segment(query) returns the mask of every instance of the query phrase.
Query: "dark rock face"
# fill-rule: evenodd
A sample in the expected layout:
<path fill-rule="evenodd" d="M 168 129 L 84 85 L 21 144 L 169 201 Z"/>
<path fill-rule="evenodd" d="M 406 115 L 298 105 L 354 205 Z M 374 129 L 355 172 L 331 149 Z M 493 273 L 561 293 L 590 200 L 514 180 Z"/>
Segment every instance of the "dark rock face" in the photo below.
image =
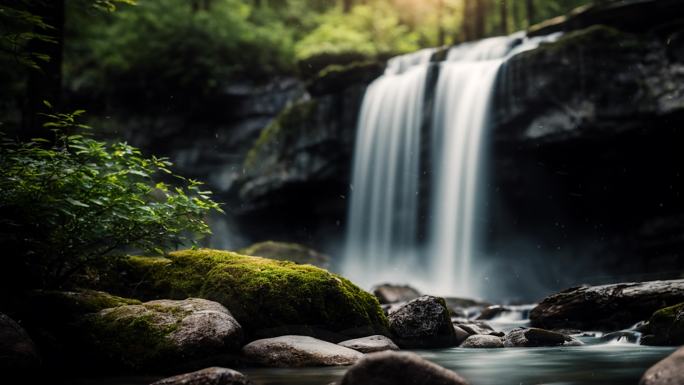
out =
<path fill-rule="evenodd" d="M 639 385 L 678 385 L 684 383 L 684 348 L 681 348 L 666 358 L 662 360 L 646 371 L 640 380 Z"/>
<path fill-rule="evenodd" d="M 521 328 L 510 331 L 504 338 L 504 345 L 507 347 L 541 347 L 564 346 L 579 346 L 584 344 L 582 342 L 570 336 L 561 333 L 535 328 Z"/>
<path fill-rule="evenodd" d="M 361 360 L 348 371 L 339 385 L 467 385 L 466 381 L 455 373 L 421 358 L 414 353 L 402 352 L 383 352 L 370 354 Z"/>
<path fill-rule="evenodd" d="M 684 204 L 678 195 L 684 188 L 683 172 L 684 156 L 677 145 L 682 139 L 681 125 L 684 117 L 684 94 L 680 85 L 684 80 L 684 63 L 671 55 L 670 33 L 634 35 L 607 27 L 596 26 L 566 34 L 558 41 L 518 55 L 509 60 L 501 70 L 495 100 L 494 137 L 489 150 L 491 155 L 489 208 L 487 244 L 491 255 L 501 254 L 501 258 L 492 257 L 493 275 L 503 278 L 489 294 L 495 297 L 516 291 L 532 299 L 546 291 L 558 290 L 583 282 L 594 284 L 644 277 L 668 279 L 678 277 L 671 272 L 683 270 L 684 261 L 682 257 Z M 509 260 L 516 256 L 525 259 L 526 266 L 516 266 L 511 278 Z M 536 277 L 532 283 L 525 277 Z"/>
<path fill-rule="evenodd" d="M 373 288 L 372 292 L 378 299 L 381 304 L 391 304 L 410 301 L 421 296 L 420 292 L 413 288 L 407 285 L 382 284 Z"/>
<path fill-rule="evenodd" d="M 395 341 L 401 348 L 431 348 L 452 346 L 456 344 L 456 337 L 444 299 L 430 296 L 423 296 L 409 302 L 389 315 L 390 330 L 396 337 Z"/>
<path fill-rule="evenodd" d="M 155 382 L 151 385 L 252 385 L 253 383 L 247 379 L 244 375 L 234 370 L 217 367 L 212 367 L 197 371 L 166 378 Z"/>
<path fill-rule="evenodd" d="M 501 338 L 496 336 L 490 335 L 471 335 L 459 346 L 462 348 L 503 348 L 504 344 Z"/>
<path fill-rule="evenodd" d="M 304 97 L 286 109 L 263 131 L 246 156 L 238 190 L 240 206 L 236 211 L 241 227 L 248 234 L 267 234 L 269 238 L 280 239 L 309 244 L 325 244 L 332 234 L 339 234 L 345 220 L 350 177 L 351 160 L 357 120 L 366 85 L 379 74 L 377 65 L 352 65 L 345 67 L 337 67 L 310 81 L 309 88 L 316 96 L 312 99 Z"/>
<path fill-rule="evenodd" d="M 37 369 L 41 365 L 41 360 L 36 348 L 32 340 L 23 328 L 17 323 L 6 315 L 0 313 L 0 368 L 3 372 L 3 376 L 19 374 L 30 377 L 33 370 Z"/>
<path fill-rule="evenodd" d="M 283 336 L 273 338 L 257 340 L 250 343 L 243 347 L 242 351 L 249 361 L 263 365 L 273 367 L 296 367 L 319 366 L 339 366 L 352 365 L 363 357 L 363 353 L 341 346 L 306 336 Z"/>
<path fill-rule="evenodd" d="M 667 24 L 674 14 L 683 14 L 684 6 L 679 0 L 623 0 L 621 1 L 587 5 L 576 10 L 569 15 L 552 19 L 530 27 L 530 36 L 541 36 L 556 32 L 566 32 L 585 28 L 597 24 L 609 25 L 613 27 L 632 32 L 647 32 L 655 24 Z M 639 15 L 638 19 L 634 15 Z"/>
<path fill-rule="evenodd" d="M 654 313 L 645 327 L 645 334 L 642 339 L 642 343 L 646 345 L 660 345 L 675 346 L 684 345 L 684 303 L 658 310 Z"/>
<path fill-rule="evenodd" d="M 390 338 L 380 335 L 366 337 L 339 342 L 338 345 L 364 353 L 371 353 L 389 350 L 400 350 Z"/>
<path fill-rule="evenodd" d="M 572 288 L 545 298 L 530 314 L 532 326 L 548 329 L 561 328 L 574 328 L 584 330 L 604 330 L 609 331 L 627 328 L 642 320 L 649 319 L 653 312 L 666 306 L 684 302 L 684 280 L 673 280 L 669 281 L 656 281 L 640 283 L 626 283 L 609 285 Z"/>

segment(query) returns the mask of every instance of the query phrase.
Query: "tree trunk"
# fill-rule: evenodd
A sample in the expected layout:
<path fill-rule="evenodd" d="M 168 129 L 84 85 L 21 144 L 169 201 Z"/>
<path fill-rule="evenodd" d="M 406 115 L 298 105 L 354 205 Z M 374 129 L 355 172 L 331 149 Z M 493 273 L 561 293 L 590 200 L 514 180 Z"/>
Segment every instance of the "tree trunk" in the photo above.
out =
<path fill-rule="evenodd" d="M 350 13 L 353 6 L 353 0 L 343 0 L 343 12 L 346 13 Z"/>
<path fill-rule="evenodd" d="M 469 41 L 473 39 L 473 35 L 471 25 L 472 27 L 472 11 L 471 13 L 472 5 L 472 0 L 464 0 L 462 29 L 463 41 Z"/>
<path fill-rule="evenodd" d="M 527 21 L 528 27 L 534 24 L 535 22 L 536 17 L 535 12 L 535 8 L 534 1 L 532 0 L 526 0 L 526 5 Z"/>
<path fill-rule="evenodd" d="M 438 46 L 443 46 L 445 43 L 446 38 L 445 33 L 443 22 L 444 10 L 444 0 L 438 0 L 437 15 L 438 19 L 437 23 L 438 29 Z"/>
<path fill-rule="evenodd" d="M 511 5 L 512 19 L 513 23 L 512 26 L 514 31 L 517 31 L 522 28 L 522 17 L 521 17 L 519 0 L 508 0 Z"/>
<path fill-rule="evenodd" d="M 32 40 L 27 47 L 27 51 L 48 55 L 50 59 L 46 62 L 39 62 L 40 70 L 32 70 L 29 76 L 27 88 L 26 104 L 23 113 L 22 125 L 26 136 L 44 136 L 42 124 L 46 121 L 40 114 L 46 111 L 44 101 L 51 103 L 58 111 L 61 107 L 62 73 L 65 15 L 65 0 L 52 0 L 48 1 L 39 1 L 31 2 L 28 11 L 32 14 L 43 18 L 44 22 L 54 28 L 39 32 L 53 38 L 55 43 Z"/>
<path fill-rule="evenodd" d="M 508 16 L 508 4 L 507 0 L 500 0 L 500 31 L 502 35 L 506 35 L 509 33 Z"/>
<path fill-rule="evenodd" d="M 475 0 L 475 39 L 482 39 L 485 35 L 485 18 L 486 14 L 485 3 L 486 0 Z"/>

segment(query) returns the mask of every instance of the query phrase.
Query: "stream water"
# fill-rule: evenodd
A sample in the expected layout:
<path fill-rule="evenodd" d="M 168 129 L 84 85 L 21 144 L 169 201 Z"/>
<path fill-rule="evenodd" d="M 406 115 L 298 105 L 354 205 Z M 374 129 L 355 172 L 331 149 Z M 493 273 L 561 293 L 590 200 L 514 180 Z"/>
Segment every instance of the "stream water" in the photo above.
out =
<path fill-rule="evenodd" d="M 455 348 L 415 351 L 418 355 L 458 373 L 474 385 L 636 385 L 644 372 L 655 363 L 673 352 L 675 348 L 644 346 L 628 342 L 623 337 L 607 341 L 605 336 L 597 332 L 574 336 L 586 344 L 575 347 L 476 349 Z M 238 369 L 258 385 L 326 385 L 342 378 L 347 367 L 316 367 L 291 369 L 273 368 L 256 368 Z M 503 314 L 488 323 L 496 330 L 507 332 L 516 327 L 529 325 L 525 316 L 531 307 L 516 307 L 513 312 Z M 139 385 L 148 384 L 159 378 L 145 377 L 131 378 L 112 378 L 104 380 L 81 380 L 67 383 L 71 385 Z"/>

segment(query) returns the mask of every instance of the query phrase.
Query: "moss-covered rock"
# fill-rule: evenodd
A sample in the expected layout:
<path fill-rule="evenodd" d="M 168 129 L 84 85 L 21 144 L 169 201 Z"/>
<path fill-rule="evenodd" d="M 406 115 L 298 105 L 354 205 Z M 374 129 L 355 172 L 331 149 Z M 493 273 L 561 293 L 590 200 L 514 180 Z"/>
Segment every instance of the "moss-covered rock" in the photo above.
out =
<path fill-rule="evenodd" d="M 83 289 L 74 291 L 36 291 L 30 294 L 28 302 L 32 307 L 41 309 L 41 312 L 51 308 L 51 313 L 71 318 L 78 318 L 85 314 L 97 312 L 104 309 L 128 305 L 137 305 L 141 303 L 139 300 L 120 297 L 101 291 Z"/>
<path fill-rule="evenodd" d="M 326 53 L 321 53 L 300 59 L 298 64 L 301 74 L 307 77 L 315 75 L 326 68 L 332 65 L 348 65 L 355 62 L 361 62 L 370 60 L 372 57 L 366 53 L 360 52 L 330 52 Z"/>
<path fill-rule="evenodd" d="M 318 267 L 325 268 L 329 267 L 330 257 L 300 244 L 270 241 L 267 241 L 254 244 L 237 252 L 241 254 L 294 262 L 298 264 L 310 264 Z"/>
<path fill-rule="evenodd" d="M 642 339 L 642 343 L 648 345 L 657 345 L 678 346 L 684 344 L 684 302 L 676 305 L 664 308 L 655 312 L 650 319 L 647 328 L 647 333 Z"/>
<path fill-rule="evenodd" d="M 252 337 L 280 335 L 292 333 L 313 335 L 330 340 L 340 340 L 345 336 L 359 336 L 388 333 L 388 324 L 376 298 L 362 290 L 346 279 L 314 266 L 241 255 L 233 252 L 204 249 L 173 252 L 166 257 L 131 257 L 109 278 L 103 276 L 103 282 L 108 282 L 113 290 L 132 296 L 146 298 L 177 298 L 198 297 L 216 301 L 227 307 L 244 328 Z"/>
<path fill-rule="evenodd" d="M 214 355 L 232 352 L 240 348 L 243 336 L 241 327 L 228 311 L 219 304 L 208 300 L 191 298 L 186 300 L 176 301 L 168 300 L 152 301 L 136 305 L 128 305 L 105 309 L 88 316 L 83 326 L 85 345 L 98 355 L 100 360 L 109 363 L 109 367 L 118 367 L 134 370 L 150 370 L 174 363 L 187 365 L 189 361 L 207 359 Z"/>
<path fill-rule="evenodd" d="M 274 153 L 287 153 L 282 151 L 283 148 L 287 148 L 296 137 L 299 130 L 308 128 L 308 122 L 313 121 L 312 116 L 316 113 L 317 105 L 316 101 L 310 100 L 297 103 L 287 108 L 268 126 L 262 131 L 259 137 L 247 154 L 244 163 L 244 167 L 247 172 L 256 172 L 265 167 L 270 167 L 271 162 L 263 162 Z"/>
<path fill-rule="evenodd" d="M 384 71 L 385 67 L 385 63 L 377 60 L 354 62 L 346 65 L 336 64 L 330 65 L 319 71 L 317 75 L 310 80 L 307 85 L 308 91 L 314 96 L 338 92 L 348 87 L 352 84 L 367 84 L 381 75 Z"/>

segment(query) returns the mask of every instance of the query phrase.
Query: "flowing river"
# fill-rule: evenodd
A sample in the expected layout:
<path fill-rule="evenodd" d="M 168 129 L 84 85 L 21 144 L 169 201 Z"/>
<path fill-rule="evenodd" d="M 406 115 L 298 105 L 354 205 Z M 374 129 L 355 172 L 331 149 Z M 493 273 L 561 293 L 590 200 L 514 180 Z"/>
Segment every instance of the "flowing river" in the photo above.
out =
<path fill-rule="evenodd" d="M 642 375 L 649 367 L 673 352 L 676 348 L 645 346 L 630 342 L 624 337 L 608 340 L 599 332 L 576 335 L 586 345 L 573 347 L 477 349 L 455 348 L 414 351 L 424 358 L 459 373 L 473 385 L 636 385 Z M 243 368 L 238 370 L 246 375 L 257 385 L 327 385 L 342 378 L 347 368 L 343 367 L 287 368 Z M 521 307 L 522 311 L 507 314 L 488 322 L 496 330 L 505 332 L 519 326 L 527 326 L 528 322 L 523 318 L 530 307 Z M 148 384 L 158 379 L 153 377 L 137 377 L 133 378 L 118 378 L 81 380 L 67 383 L 71 385 L 139 385 Z"/>

